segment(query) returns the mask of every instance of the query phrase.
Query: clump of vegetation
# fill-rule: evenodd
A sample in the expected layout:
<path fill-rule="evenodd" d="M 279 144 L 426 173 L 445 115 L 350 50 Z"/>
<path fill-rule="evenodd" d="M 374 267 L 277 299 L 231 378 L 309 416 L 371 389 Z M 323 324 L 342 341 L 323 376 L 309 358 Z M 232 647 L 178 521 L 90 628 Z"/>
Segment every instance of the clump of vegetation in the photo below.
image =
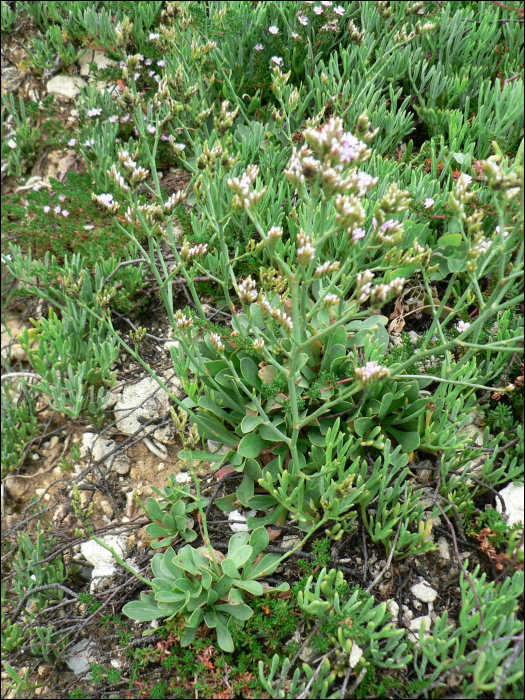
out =
<path fill-rule="evenodd" d="M 2 539 L 2 651 L 11 689 L 22 695 L 44 686 L 71 698 L 107 697 L 431 697 L 450 686 L 466 697 L 521 697 L 523 678 L 523 635 L 520 624 L 523 584 L 523 526 L 509 527 L 494 507 L 503 486 L 523 481 L 523 41 L 519 8 L 495 3 L 195 3 L 83 2 L 2 4 L 2 28 L 8 38 L 26 12 L 38 28 L 23 68 L 45 82 L 95 48 L 113 60 L 104 69 L 90 63 L 93 82 L 81 91 L 70 120 L 51 96 L 38 103 L 3 97 L 2 157 L 7 177 L 19 185 L 44 148 L 71 149 L 86 168 L 11 194 L 3 204 L 2 296 L 7 305 L 36 302 L 31 325 L 19 338 L 23 369 L 2 353 L 2 468 L 13 526 Z M 86 418 L 100 431 L 110 430 L 115 383 L 124 352 L 167 392 L 191 483 L 174 476 L 143 503 L 149 522 L 131 558 L 122 557 L 100 532 L 125 525 L 115 519 L 96 529 L 94 501 L 84 490 L 108 494 L 115 518 L 124 502 L 102 460 L 82 472 L 80 447 L 67 445 L 50 467 L 60 479 L 74 481 L 50 506 L 45 493 L 22 512 L 15 495 L 31 446 L 48 434 L 38 417 L 41 405 L 72 432 Z M 73 549 L 87 536 L 110 552 L 128 577 L 106 591 L 88 590 Z M 55 687 L 39 666 L 63 663 L 81 634 L 101 642 L 79 687 Z M 445 603 L 440 579 L 417 628 L 410 604 L 415 573 L 439 571 L 454 564 L 454 604 Z M 173 390 L 148 341 L 164 342 L 144 321 L 150 299 L 164 307 L 170 339 L 168 362 L 183 390 Z M 192 182 L 171 189 L 169 169 L 187 172 Z M 220 472 L 206 487 L 198 462 Z M 436 533 L 450 539 L 449 558 L 443 557 Z M 161 455 L 152 435 L 147 448 Z"/>

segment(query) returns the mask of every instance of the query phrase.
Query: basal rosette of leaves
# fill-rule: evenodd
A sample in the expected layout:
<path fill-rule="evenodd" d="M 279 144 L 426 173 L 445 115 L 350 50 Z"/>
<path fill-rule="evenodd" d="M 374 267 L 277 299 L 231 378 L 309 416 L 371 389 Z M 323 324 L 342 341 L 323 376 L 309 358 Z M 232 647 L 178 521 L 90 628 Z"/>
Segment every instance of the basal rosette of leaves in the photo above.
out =
<path fill-rule="evenodd" d="M 139 621 L 149 621 L 159 619 L 170 619 L 183 614 L 186 631 L 181 640 L 182 647 L 192 643 L 202 622 L 216 631 L 218 644 L 224 651 L 233 652 L 234 646 L 228 627 L 229 620 L 245 621 L 253 615 L 253 611 L 245 602 L 246 596 L 259 596 L 266 592 L 289 590 L 288 584 L 284 583 L 275 588 L 256 580 L 272 575 L 283 557 L 276 554 L 263 554 L 270 540 L 266 528 L 258 528 L 250 534 L 244 531 L 231 536 L 226 557 L 209 546 L 195 549 L 188 544 L 176 553 L 169 546 L 163 554 L 157 553 L 151 563 L 154 578 L 151 583 L 153 591 L 141 593 L 141 600 L 126 604 L 122 610 L 127 616 Z"/>

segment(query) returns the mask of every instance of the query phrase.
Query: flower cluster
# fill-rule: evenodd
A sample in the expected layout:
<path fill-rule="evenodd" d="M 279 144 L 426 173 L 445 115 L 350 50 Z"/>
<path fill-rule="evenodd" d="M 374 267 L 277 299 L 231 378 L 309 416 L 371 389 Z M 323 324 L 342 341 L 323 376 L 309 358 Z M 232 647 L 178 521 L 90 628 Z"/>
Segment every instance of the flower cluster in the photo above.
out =
<path fill-rule="evenodd" d="M 197 258 L 202 257 L 208 253 L 208 245 L 207 243 L 190 246 L 187 240 L 184 241 L 179 253 L 181 259 L 185 262 L 193 260 Z"/>
<path fill-rule="evenodd" d="M 107 173 L 112 181 L 121 189 L 125 192 L 129 192 L 129 187 L 126 183 L 123 176 L 116 168 L 115 164 L 113 164 L 110 169 Z"/>
<path fill-rule="evenodd" d="M 394 45 L 401 43 L 409 42 L 416 38 L 434 30 L 437 25 L 433 23 L 429 22 L 422 24 L 418 21 L 414 27 L 410 30 L 410 25 L 406 24 L 394 35 L 393 40 Z"/>
<path fill-rule="evenodd" d="M 221 353 L 225 350 L 225 346 L 220 337 L 217 333 L 212 332 L 210 335 L 210 341 L 213 346 L 217 352 Z"/>
<path fill-rule="evenodd" d="M 257 177 L 259 170 L 258 165 L 250 165 L 240 178 L 232 178 L 227 180 L 227 185 L 233 191 L 235 195 L 232 201 L 232 208 L 242 210 L 249 209 L 256 205 L 267 191 L 266 185 L 261 191 L 251 191 L 251 188 Z"/>
<path fill-rule="evenodd" d="M 400 295 L 403 290 L 405 282 L 405 278 L 396 278 L 388 284 L 381 284 L 372 288 L 370 292 L 370 303 L 372 307 L 377 307 L 385 304 L 391 299 Z"/>
<path fill-rule="evenodd" d="M 328 294 L 323 297 L 323 304 L 327 306 L 331 306 L 339 304 L 340 300 L 340 297 L 335 294 Z"/>
<path fill-rule="evenodd" d="M 351 43 L 361 45 L 366 35 L 365 30 L 359 31 L 359 30 L 354 23 L 352 19 L 348 26 L 348 30 Z"/>
<path fill-rule="evenodd" d="M 221 108 L 219 116 L 214 118 L 214 124 L 219 136 L 223 136 L 231 129 L 239 111 L 239 107 L 236 107 L 234 111 L 227 111 L 230 105 L 229 101 L 223 101 L 221 104 Z"/>
<path fill-rule="evenodd" d="M 381 242 L 390 244 L 391 245 L 396 245 L 400 243 L 404 235 L 403 225 L 399 222 L 393 219 L 390 219 L 383 223 L 376 232 L 377 237 Z"/>
<path fill-rule="evenodd" d="M 193 326 L 193 321 L 191 317 L 188 317 L 179 309 L 175 315 L 175 320 L 177 324 L 178 329 L 191 329 Z"/>
<path fill-rule="evenodd" d="M 506 174 L 494 159 L 496 157 L 492 156 L 482 163 L 482 168 L 488 184 L 491 191 L 506 190 L 505 195 L 505 201 L 510 203 L 520 192 L 522 182 L 522 178 L 513 170 Z"/>
<path fill-rule="evenodd" d="M 314 275 L 315 278 L 321 278 L 327 276 L 327 275 L 337 271 L 340 269 L 340 263 L 341 262 L 337 261 L 333 262 L 327 261 L 316 268 Z"/>
<path fill-rule="evenodd" d="M 165 201 L 163 207 L 165 215 L 170 215 L 177 206 L 186 196 L 185 192 L 183 190 L 179 190 L 171 194 L 169 198 Z"/>
<path fill-rule="evenodd" d="M 277 322 L 287 333 L 291 333 L 293 330 L 293 324 L 292 319 L 279 309 L 274 309 L 265 297 L 259 303 L 264 318 L 269 316 Z"/>
<path fill-rule="evenodd" d="M 254 303 L 257 299 L 258 294 L 255 281 L 249 275 L 244 281 L 239 284 L 239 298 L 243 304 L 248 305 Z"/>
<path fill-rule="evenodd" d="M 120 205 L 114 198 L 112 194 L 105 194 L 95 195 L 93 192 L 91 197 L 93 202 L 94 202 L 111 213 L 116 213 L 120 207 Z"/>
<path fill-rule="evenodd" d="M 312 243 L 312 239 L 304 233 L 305 232 L 301 229 L 297 236 L 297 261 L 300 266 L 306 267 L 315 260 L 315 249 Z"/>
<path fill-rule="evenodd" d="M 363 302 L 370 294 L 372 287 L 371 282 L 374 278 L 374 274 L 370 270 L 365 270 L 364 272 L 358 273 L 356 281 L 357 287 L 358 298 L 359 302 Z"/>
<path fill-rule="evenodd" d="M 353 194 L 348 195 L 338 195 L 334 203 L 335 212 L 335 221 L 338 226 L 346 231 L 347 235 L 353 239 L 354 230 L 361 227 L 364 222 L 366 213 L 359 198 Z"/>
<path fill-rule="evenodd" d="M 270 251 L 274 252 L 278 242 L 282 237 L 283 233 L 283 229 L 278 226 L 274 226 L 268 231 L 267 238 L 267 244 Z"/>
<path fill-rule="evenodd" d="M 454 213 L 458 216 L 460 215 L 464 216 L 464 205 L 474 197 L 475 193 L 466 191 L 472 180 L 472 176 L 462 173 L 459 177 L 456 183 L 455 191 L 454 193 L 450 192 L 449 197 L 449 204 Z"/>
<path fill-rule="evenodd" d="M 374 361 L 370 361 L 362 368 L 357 368 L 355 371 L 355 375 L 363 387 L 367 386 L 389 376 L 389 372 L 388 368 L 384 367 Z"/>
<path fill-rule="evenodd" d="M 265 341 L 262 339 L 256 339 L 253 343 L 253 349 L 259 352 L 262 352 L 265 346 Z"/>
<path fill-rule="evenodd" d="M 344 132 L 342 120 L 337 117 L 332 119 L 319 130 L 307 128 L 304 133 L 305 140 L 308 145 L 293 149 L 289 165 L 284 173 L 290 183 L 300 190 L 306 182 L 313 184 L 320 180 L 323 191 L 328 196 L 336 194 L 353 193 L 362 197 L 378 180 L 365 173 L 358 173 L 355 168 L 345 178 L 344 174 L 349 165 L 362 163 L 369 158 L 371 152 L 366 144 L 348 132 Z"/>
<path fill-rule="evenodd" d="M 163 217 L 162 207 L 155 203 L 151 203 L 149 204 L 138 204 L 137 209 L 142 215 L 146 223 L 151 226 L 157 222 L 162 221 Z M 135 225 L 140 225 L 140 220 L 136 215 L 135 211 L 130 205 L 126 212 L 125 217 L 128 222 Z"/>

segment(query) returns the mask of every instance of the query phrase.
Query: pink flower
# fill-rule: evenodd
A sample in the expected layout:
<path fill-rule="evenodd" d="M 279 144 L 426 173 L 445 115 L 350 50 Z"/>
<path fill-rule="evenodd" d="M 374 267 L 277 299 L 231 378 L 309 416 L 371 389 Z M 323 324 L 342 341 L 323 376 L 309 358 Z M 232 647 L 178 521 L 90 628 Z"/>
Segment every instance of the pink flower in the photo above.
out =
<path fill-rule="evenodd" d="M 135 72 L 133 78 L 136 82 L 141 76 L 142 75 L 138 72 Z"/>
<path fill-rule="evenodd" d="M 317 6 L 313 8 L 314 13 L 317 15 L 321 15 L 323 12 L 323 8 L 319 6 Z"/>
<path fill-rule="evenodd" d="M 255 51 L 259 52 L 263 50 L 263 48 L 264 48 L 262 44 L 258 44 L 254 46 L 254 51 Z"/>
<path fill-rule="evenodd" d="M 271 58 L 271 62 L 279 66 L 281 66 L 283 62 L 283 59 L 280 57 L 274 56 Z"/>
<path fill-rule="evenodd" d="M 156 132 L 156 127 L 152 125 L 148 124 L 146 128 L 148 132 L 148 133 L 153 134 L 157 133 Z"/>
<path fill-rule="evenodd" d="M 307 26 L 308 22 L 308 21 L 307 17 L 303 15 L 299 15 L 297 19 L 302 26 Z"/>
<path fill-rule="evenodd" d="M 76 146 L 77 142 L 77 140 L 73 138 L 68 141 L 67 145 L 72 148 Z"/>
<path fill-rule="evenodd" d="M 341 16 L 345 14 L 345 10 L 344 7 L 340 6 L 336 6 L 338 7 L 334 8 L 333 12 L 338 15 Z"/>
<path fill-rule="evenodd" d="M 296 40 L 300 38 L 300 35 L 294 32 L 291 33 L 291 38 L 294 40 Z"/>
<path fill-rule="evenodd" d="M 130 115 L 128 114 L 124 115 L 126 116 L 121 117 L 121 123 L 125 124 L 126 123 L 130 120 Z"/>
<path fill-rule="evenodd" d="M 87 117 L 91 118 L 95 116 L 100 116 L 102 112 L 102 109 L 98 108 L 94 108 L 87 111 L 86 114 Z"/>
<path fill-rule="evenodd" d="M 112 124 L 116 123 L 118 120 L 119 119 L 117 115 L 113 115 L 109 117 L 108 121 Z"/>
<path fill-rule="evenodd" d="M 64 202 L 66 200 L 66 196 L 62 194 L 60 195 L 58 196 L 60 197 L 58 197 L 61 202 Z"/>
<path fill-rule="evenodd" d="M 457 329 L 459 333 L 465 332 L 469 329 L 471 324 L 467 322 L 459 321 L 457 325 Z"/>
<path fill-rule="evenodd" d="M 43 209 L 44 213 L 48 214 L 50 211 L 50 206 L 44 206 Z"/>
<path fill-rule="evenodd" d="M 152 64 L 152 60 L 150 59 L 146 59 L 145 64 L 146 66 L 150 66 Z"/>
<path fill-rule="evenodd" d="M 425 209 L 429 209 L 432 208 L 435 202 L 434 201 L 432 198 L 427 198 L 424 203 L 424 207 Z"/>
<path fill-rule="evenodd" d="M 63 210 L 62 213 L 63 216 L 67 218 L 69 215 L 69 211 L 65 210 Z"/>
<path fill-rule="evenodd" d="M 365 237 L 366 233 L 364 229 L 360 228 L 357 228 L 353 230 L 352 235 L 352 239 L 354 243 L 356 243 L 360 240 Z"/>
<path fill-rule="evenodd" d="M 162 67 L 166 66 L 165 65 L 165 61 L 164 60 L 161 60 L 157 61 L 157 66 Z"/>
<path fill-rule="evenodd" d="M 124 69 L 126 67 L 126 63 L 124 61 L 120 61 L 119 65 L 120 69 Z"/>
<path fill-rule="evenodd" d="M 278 34 L 279 32 L 279 31 L 278 27 L 274 26 L 270 26 L 268 30 L 270 34 L 274 35 L 274 36 Z"/>
<path fill-rule="evenodd" d="M 57 216 L 62 211 L 60 206 L 56 206 L 53 211 Z"/>

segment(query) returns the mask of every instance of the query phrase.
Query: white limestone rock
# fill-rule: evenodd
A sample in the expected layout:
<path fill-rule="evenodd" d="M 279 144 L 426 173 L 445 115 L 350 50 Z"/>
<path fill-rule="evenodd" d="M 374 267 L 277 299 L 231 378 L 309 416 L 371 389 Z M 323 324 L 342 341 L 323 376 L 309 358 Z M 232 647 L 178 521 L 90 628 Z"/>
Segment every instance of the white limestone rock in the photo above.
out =
<path fill-rule="evenodd" d="M 46 86 L 48 93 L 54 94 L 58 97 L 69 101 L 73 100 L 80 95 L 81 89 L 87 87 L 87 82 L 78 76 L 60 75 L 56 75 L 50 80 L 48 82 Z"/>
<path fill-rule="evenodd" d="M 524 486 L 519 484 L 510 483 L 503 489 L 499 493 L 505 502 L 508 526 L 511 527 L 517 523 L 524 523 Z M 499 499 L 497 499 L 496 506 L 497 511 L 501 513 L 502 509 L 501 503 Z"/>
<path fill-rule="evenodd" d="M 87 432 L 83 434 L 83 443 L 80 449 L 81 456 L 84 460 L 88 455 L 89 450 L 92 450 L 93 460 L 98 461 L 114 450 L 117 445 L 115 441 L 101 437 L 95 434 Z M 130 469 L 130 460 L 127 455 L 118 453 L 109 457 L 103 463 L 114 471 L 121 475 L 125 475 L 129 473 Z"/>
<path fill-rule="evenodd" d="M 112 66 L 116 66 L 117 62 L 109 58 L 107 54 L 99 50 L 88 49 L 88 50 L 78 61 L 80 68 L 80 75 L 85 78 L 91 74 L 90 67 L 89 69 L 90 64 L 95 63 L 100 71 L 101 70 Z"/>
<path fill-rule="evenodd" d="M 436 599 L 439 593 L 431 587 L 426 581 L 422 581 L 416 584 L 411 587 L 411 590 L 414 596 L 419 600 L 424 603 L 433 603 Z"/>
<path fill-rule="evenodd" d="M 92 539 L 81 544 L 81 552 L 84 557 L 93 567 L 92 577 L 90 585 L 90 590 L 92 594 L 106 585 L 116 573 L 116 561 L 111 553 Z M 125 558 L 128 552 L 129 546 L 128 538 L 121 535 L 108 535 L 101 538 L 101 541 L 114 550 L 119 557 Z"/>
<path fill-rule="evenodd" d="M 114 409 L 118 430 L 126 435 L 132 435 L 142 428 L 142 424 L 138 421 L 139 417 L 146 420 L 162 417 L 169 412 L 170 407 L 168 395 L 152 377 L 146 377 L 134 385 L 124 388 Z M 151 435 L 163 444 L 175 444 L 175 430 L 171 421 L 159 429 L 153 424 L 143 429 L 143 434 Z"/>

